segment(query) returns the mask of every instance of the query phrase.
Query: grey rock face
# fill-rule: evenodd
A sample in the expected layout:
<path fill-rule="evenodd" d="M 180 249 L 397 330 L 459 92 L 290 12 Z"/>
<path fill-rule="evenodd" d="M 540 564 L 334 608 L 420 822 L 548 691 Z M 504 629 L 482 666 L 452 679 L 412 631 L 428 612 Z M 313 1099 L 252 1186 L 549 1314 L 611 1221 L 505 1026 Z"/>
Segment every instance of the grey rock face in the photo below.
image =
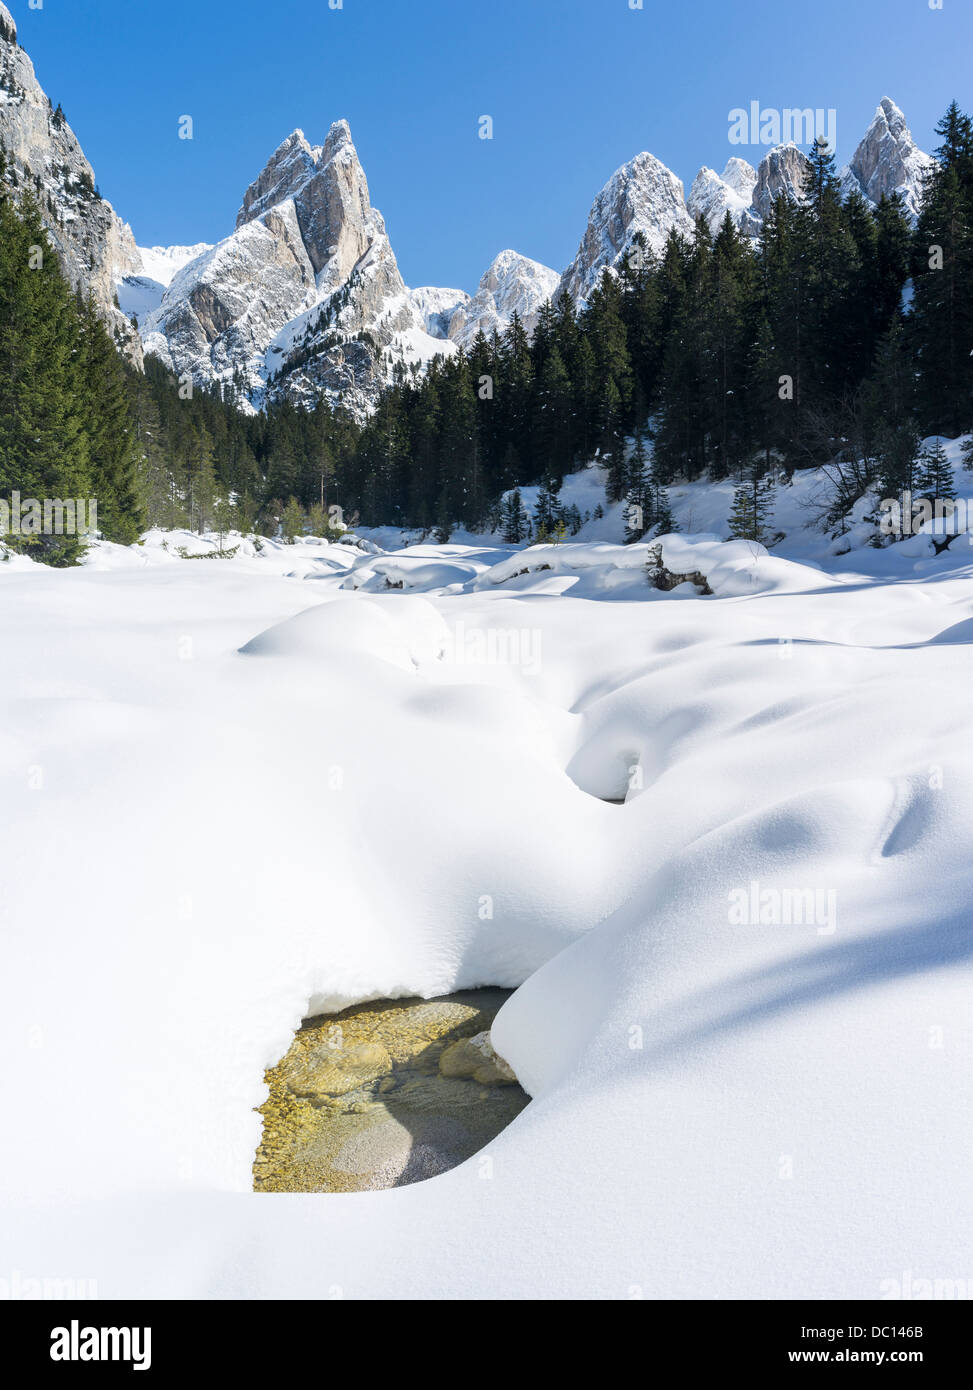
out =
<path fill-rule="evenodd" d="M 297 129 L 277 149 L 259 176 L 246 191 L 241 208 L 236 217 L 236 227 L 239 228 L 294 194 L 314 175 L 321 152 L 321 147 L 312 148 L 305 139 L 303 131 Z"/>
<path fill-rule="evenodd" d="M 54 109 L 37 80 L 31 60 L 14 38 L 0 38 L 0 136 L 8 163 L 7 181 L 15 191 L 30 189 L 37 198 L 45 224 L 65 274 L 74 288 L 91 294 L 100 313 L 121 346 L 134 361 L 141 362 L 141 345 L 126 316 L 115 306 L 115 281 L 140 270 L 141 263 L 131 229 L 118 218 L 110 204 L 95 193 L 94 173 L 68 123 Z M 8 8 L 0 2 L 0 29 L 12 36 L 17 32 Z"/>
<path fill-rule="evenodd" d="M 777 198 L 783 195 L 797 201 L 803 198 L 812 167 L 810 161 L 795 144 L 789 143 L 774 148 L 762 159 L 757 171 L 757 181 L 753 196 L 752 211 L 755 219 L 761 222 L 768 217 Z"/>
<path fill-rule="evenodd" d="M 923 183 L 935 161 L 916 146 L 902 112 L 890 98 L 884 97 L 878 107 L 871 125 L 849 164 L 842 173 L 842 188 L 845 193 L 856 187 L 872 206 L 896 193 L 901 195 L 908 215 L 914 224 L 920 208 Z"/>
<path fill-rule="evenodd" d="M 444 335 L 438 343 L 430 334 L 420 305 L 410 297 L 403 282 L 380 213 L 371 206 L 367 182 L 345 120 L 334 123 L 323 146 L 312 147 L 299 129 L 281 144 L 245 194 L 233 234 L 180 270 L 143 328 L 147 350 L 199 384 L 235 381 L 255 404 L 281 397 L 308 404 L 322 392 L 362 415 L 388 380 L 394 361 L 425 361 L 436 351 L 454 351 Z"/>

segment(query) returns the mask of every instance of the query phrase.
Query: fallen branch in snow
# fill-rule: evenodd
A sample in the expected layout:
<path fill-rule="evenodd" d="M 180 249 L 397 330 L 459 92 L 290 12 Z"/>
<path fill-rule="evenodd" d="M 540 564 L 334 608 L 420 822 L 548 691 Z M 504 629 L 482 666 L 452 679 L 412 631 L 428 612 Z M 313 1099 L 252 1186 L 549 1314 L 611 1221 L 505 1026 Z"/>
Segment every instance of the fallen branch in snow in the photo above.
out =
<path fill-rule="evenodd" d="M 665 592 L 669 592 L 685 582 L 690 582 L 704 595 L 711 595 L 712 591 L 705 575 L 698 570 L 688 573 L 674 573 L 664 565 L 661 542 L 650 547 L 647 554 L 647 570 L 650 586 Z"/>

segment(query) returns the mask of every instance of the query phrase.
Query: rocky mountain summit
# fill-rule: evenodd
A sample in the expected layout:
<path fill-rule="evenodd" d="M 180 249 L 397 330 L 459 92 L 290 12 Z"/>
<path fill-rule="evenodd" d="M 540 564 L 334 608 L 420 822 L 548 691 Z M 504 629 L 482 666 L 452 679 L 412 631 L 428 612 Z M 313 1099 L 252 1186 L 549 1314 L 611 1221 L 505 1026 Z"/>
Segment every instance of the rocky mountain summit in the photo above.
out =
<path fill-rule="evenodd" d="M 721 176 L 705 165 L 697 174 L 687 199 L 687 209 L 694 220 L 703 216 L 711 232 L 715 234 L 729 212 L 735 223 L 740 226 L 751 206 L 758 181 L 758 171 L 743 159 L 735 156 L 729 159 Z"/>
<path fill-rule="evenodd" d="M 438 354 L 448 355 L 472 341 L 478 331 L 503 331 L 516 310 L 531 331 L 540 307 L 557 285 L 558 274 L 509 250 L 500 254 L 485 274 L 474 298 L 459 290 L 426 287 L 411 291 L 404 285 L 381 214 L 371 204 L 367 181 L 346 121 L 335 122 L 323 145 L 312 146 L 299 129 L 288 135 L 244 194 L 233 233 L 180 268 L 142 326 L 146 349 L 202 386 L 217 382 L 233 386 L 254 405 L 280 398 L 309 403 L 322 393 L 362 415 L 399 366 L 416 371 Z"/>
<path fill-rule="evenodd" d="M 428 286 L 409 291 L 404 283 L 381 213 L 371 205 L 367 181 L 346 120 L 334 122 L 323 144 L 313 145 L 296 129 L 281 143 L 244 193 L 232 233 L 217 244 L 144 249 L 96 189 L 93 172 L 67 122 L 38 84 L 30 59 L 18 45 L 13 17 L 0 0 L 0 132 L 11 188 L 33 190 L 70 283 L 92 296 L 123 350 L 138 362 L 143 348 L 198 385 L 232 387 L 245 407 L 281 399 L 311 404 L 322 395 L 362 416 L 397 372 L 419 373 L 433 358 L 467 348 L 478 334 L 504 333 L 516 313 L 530 334 L 544 303 L 564 291 L 583 308 L 605 270 L 616 270 L 639 236 L 658 255 L 672 231 L 691 238 L 698 217 L 714 232 L 728 213 L 743 234 L 757 238 L 777 196 L 801 199 L 811 163 L 793 142 L 766 151 L 756 168 L 739 156 L 730 157 L 721 174 L 706 166 L 699 171 L 686 198 L 681 180 L 655 156 L 644 151 L 615 172 L 593 202 L 576 256 L 563 275 L 509 249 L 497 255 L 474 292 Z M 858 191 L 871 204 L 897 191 L 914 221 L 931 158 L 916 147 L 901 110 L 886 96 L 841 178 L 843 192 Z"/>
<path fill-rule="evenodd" d="M 935 161 L 916 146 L 903 113 L 890 98 L 884 97 L 878 107 L 872 122 L 850 163 L 842 173 L 842 187 L 845 192 L 856 186 L 871 206 L 877 204 L 882 197 L 899 193 L 913 222 L 917 219 L 921 200 L 922 186 Z"/>
<path fill-rule="evenodd" d="M 672 229 L 688 237 L 692 237 L 694 224 L 686 205 L 683 185 L 676 175 L 651 154 L 644 152 L 617 170 L 595 199 L 590 212 L 587 226 L 576 256 L 561 278 L 559 292 L 567 292 L 579 305 L 584 306 L 606 268 L 615 268 L 630 250 L 637 235 L 642 234 L 649 250 L 660 254 Z"/>
<path fill-rule="evenodd" d="M 792 142 L 769 149 L 756 168 L 740 157 L 730 157 L 721 175 L 705 166 L 698 172 L 686 199 L 679 178 L 650 154 L 643 153 L 617 171 L 594 200 L 577 256 L 562 278 L 561 285 L 582 307 L 605 269 L 616 269 L 631 250 L 637 234 L 642 233 L 648 247 L 658 255 L 672 229 L 684 236 L 692 235 L 695 220 L 701 216 L 714 233 L 728 213 L 742 233 L 756 239 L 778 196 L 802 199 L 812 164 L 798 146 Z M 916 147 L 902 112 L 890 99 L 884 97 L 868 130 L 840 178 L 844 195 L 855 189 L 873 206 L 885 195 L 900 192 L 908 215 L 915 221 L 921 196 L 922 182 L 933 160 Z"/>
<path fill-rule="evenodd" d="M 15 193 L 30 189 L 38 201 L 40 212 L 65 274 L 75 288 L 91 294 L 100 313 L 121 346 L 134 360 L 141 361 L 141 345 L 127 317 L 115 304 L 116 280 L 140 269 L 140 259 L 131 230 L 97 191 L 94 173 L 59 106 L 56 110 L 37 80 L 31 60 L 17 42 L 16 25 L 7 7 L 0 1 L 0 141 L 6 161 L 6 181 Z"/>
<path fill-rule="evenodd" d="M 457 306 L 450 318 L 447 336 L 460 347 L 467 347 L 481 331 L 488 339 L 495 332 L 502 333 L 517 313 L 529 336 L 533 334 L 540 310 L 556 291 L 561 277 L 557 272 L 509 249 L 498 254 L 481 278 L 476 295 Z"/>
<path fill-rule="evenodd" d="M 397 334 L 413 335 L 420 360 L 432 354 L 422 350 L 427 331 L 404 286 L 380 213 L 371 206 L 367 183 L 346 121 L 333 124 L 323 145 L 312 147 L 298 129 L 281 144 L 245 193 L 233 233 L 176 272 L 159 306 L 143 326 L 146 347 L 181 375 L 188 374 L 199 384 L 230 383 L 255 403 L 268 395 L 302 399 L 320 391 L 361 409 L 385 382 L 380 353 L 396 345 Z"/>

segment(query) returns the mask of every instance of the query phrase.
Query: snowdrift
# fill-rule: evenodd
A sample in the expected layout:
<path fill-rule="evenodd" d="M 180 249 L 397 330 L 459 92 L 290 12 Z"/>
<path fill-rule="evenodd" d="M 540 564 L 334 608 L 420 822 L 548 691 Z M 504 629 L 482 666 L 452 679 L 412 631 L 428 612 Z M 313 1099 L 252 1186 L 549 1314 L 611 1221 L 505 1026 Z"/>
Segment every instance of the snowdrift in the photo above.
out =
<path fill-rule="evenodd" d="M 10 1128 L 0 1209 L 0 1261 L 11 1271 L 96 1280 L 100 1297 L 877 1297 L 890 1278 L 969 1276 L 969 1079 L 973 753 L 966 735 L 973 612 L 970 568 L 905 579 L 826 574 L 751 547 L 675 536 L 662 543 L 671 568 L 706 573 L 713 596 L 648 588 L 645 550 L 593 543 L 515 553 L 457 545 L 383 556 L 348 546 L 282 547 L 225 561 L 184 561 L 150 544 L 128 553 L 101 547 L 81 571 L 0 565 L 5 970 L 1 1019 Z M 438 994 L 486 984 L 521 987 L 499 1014 L 493 1036 L 534 1100 L 483 1156 L 415 1187 L 373 1194 L 280 1198 L 250 1192 L 265 1067 L 279 1058 L 304 1014 L 369 998 Z"/>

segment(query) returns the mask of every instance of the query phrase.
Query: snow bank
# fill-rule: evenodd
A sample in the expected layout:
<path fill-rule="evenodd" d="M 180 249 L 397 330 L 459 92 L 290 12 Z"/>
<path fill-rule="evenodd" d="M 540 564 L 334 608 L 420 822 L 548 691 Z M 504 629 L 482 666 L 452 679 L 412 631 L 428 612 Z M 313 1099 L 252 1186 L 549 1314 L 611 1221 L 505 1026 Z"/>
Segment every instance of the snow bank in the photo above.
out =
<path fill-rule="evenodd" d="M 755 549 L 678 536 L 662 542 L 669 567 L 706 573 L 715 596 L 662 595 L 644 583 L 645 549 L 589 544 L 516 553 L 455 545 L 388 556 L 320 543 L 186 562 L 151 537 L 125 557 L 105 546 L 79 571 L 0 564 L 0 774 L 3 778 L 5 1110 L 13 1131 L 0 1198 L 0 1263 L 23 1274 L 96 1279 L 100 1295 L 306 1297 L 872 1297 L 900 1274 L 969 1277 L 969 1076 L 973 755 L 966 735 L 973 613 L 970 567 L 902 579 L 825 574 Z M 368 998 L 440 993 L 485 984 L 522 986 L 498 1016 L 493 1039 L 535 1099 L 486 1154 L 419 1186 L 371 1195 L 272 1198 L 249 1192 L 264 1067 L 280 1057 L 305 1012 Z"/>

